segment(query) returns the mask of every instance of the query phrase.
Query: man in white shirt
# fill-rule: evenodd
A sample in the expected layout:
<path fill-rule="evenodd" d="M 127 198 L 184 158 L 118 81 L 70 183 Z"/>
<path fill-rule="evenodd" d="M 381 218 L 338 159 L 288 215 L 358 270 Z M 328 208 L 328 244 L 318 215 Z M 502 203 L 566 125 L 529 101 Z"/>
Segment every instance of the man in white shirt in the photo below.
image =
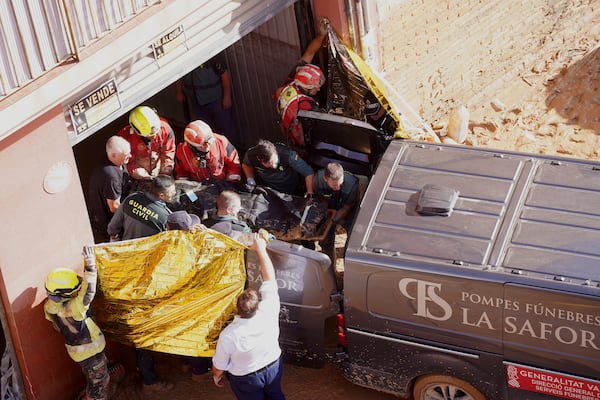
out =
<path fill-rule="evenodd" d="M 278 341 L 279 333 L 279 317 L 280 303 L 277 284 L 273 265 L 266 250 L 266 241 L 258 234 L 254 234 L 254 241 L 252 247 L 257 253 L 263 281 L 258 293 L 252 289 L 246 289 L 237 300 L 237 314 L 232 323 L 221 332 L 213 359 L 213 379 L 216 386 L 224 386 L 223 377 L 226 375 L 232 389 L 237 398 L 247 400 L 285 399 L 281 386 L 282 369 L 281 352 Z"/>

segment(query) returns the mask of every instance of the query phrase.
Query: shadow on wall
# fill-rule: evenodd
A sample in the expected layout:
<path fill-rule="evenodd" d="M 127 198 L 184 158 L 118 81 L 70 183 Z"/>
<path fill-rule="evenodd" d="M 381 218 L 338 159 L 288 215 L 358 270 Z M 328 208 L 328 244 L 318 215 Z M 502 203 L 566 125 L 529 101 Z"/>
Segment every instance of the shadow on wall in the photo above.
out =
<path fill-rule="evenodd" d="M 580 60 L 569 66 L 562 68 L 559 74 L 547 80 L 547 96 L 545 102 L 546 106 L 555 110 L 560 116 L 566 119 L 569 125 L 577 125 L 582 128 L 595 131 L 598 136 L 600 134 L 600 87 L 598 83 L 600 79 L 600 48 L 597 48 Z"/>
<path fill-rule="evenodd" d="M 11 307 L 20 341 L 12 340 L 13 343 L 22 343 L 28 347 L 14 350 L 18 353 L 21 353 L 25 360 L 26 367 L 21 366 L 20 371 L 23 384 L 29 386 L 30 390 L 41 398 L 57 398 L 59 392 L 62 398 L 72 398 L 86 385 L 79 365 L 70 359 L 64 345 L 63 336 L 52 328 L 52 324 L 45 319 L 43 307 L 44 300 L 34 305 L 40 289 L 45 294 L 42 281 L 39 288 L 31 287 L 27 288 L 12 302 Z M 23 392 L 23 396 L 18 398 L 25 398 L 25 392 L 23 388 L 12 388 Z M 69 393 L 64 393 L 65 387 L 71 388 Z M 53 366 L 49 370 L 48 366 Z"/>

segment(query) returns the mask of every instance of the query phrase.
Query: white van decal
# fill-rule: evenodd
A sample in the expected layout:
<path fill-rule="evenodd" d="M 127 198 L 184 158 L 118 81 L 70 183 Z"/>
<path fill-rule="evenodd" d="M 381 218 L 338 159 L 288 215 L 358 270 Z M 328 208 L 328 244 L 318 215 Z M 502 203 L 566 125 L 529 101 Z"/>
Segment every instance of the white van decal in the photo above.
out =
<path fill-rule="evenodd" d="M 304 289 L 303 277 L 298 272 L 281 270 L 276 270 L 276 278 L 279 289 L 283 289 L 298 293 L 302 293 Z M 259 286 L 263 281 L 258 264 L 247 262 L 247 280 Z"/>
<path fill-rule="evenodd" d="M 600 325 L 600 315 L 578 312 L 558 307 L 550 307 L 541 303 L 533 303 L 520 300 L 509 300 L 499 297 L 464 291 L 460 293 L 461 303 L 449 301 L 441 296 L 443 283 L 413 278 L 401 278 L 398 284 L 399 291 L 405 297 L 413 301 L 416 312 L 412 315 L 438 321 L 448 321 L 453 315 L 453 306 L 460 311 L 459 319 L 455 318 L 456 322 L 466 326 L 494 331 L 500 329 L 506 334 L 521 336 L 544 341 L 552 341 L 565 345 L 577 346 L 584 349 L 600 350 L 600 336 L 592 329 L 584 329 L 585 325 L 596 327 Z M 505 309 L 502 319 L 493 319 L 490 315 L 494 316 L 495 309 Z M 544 317 L 548 320 L 539 320 Z"/>
<path fill-rule="evenodd" d="M 415 315 L 435 320 L 444 321 L 452 317 L 452 310 L 448 302 L 441 298 L 436 291 L 441 291 L 442 285 L 439 283 L 429 282 L 411 278 L 405 278 L 400 280 L 399 285 L 400 292 L 406 297 L 413 300 L 417 299 L 417 312 L 413 315 Z M 433 314 L 428 305 L 432 302 L 444 312 L 440 317 Z M 416 284 L 416 293 L 414 296 L 410 294 L 408 286 L 412 284 Z"/>

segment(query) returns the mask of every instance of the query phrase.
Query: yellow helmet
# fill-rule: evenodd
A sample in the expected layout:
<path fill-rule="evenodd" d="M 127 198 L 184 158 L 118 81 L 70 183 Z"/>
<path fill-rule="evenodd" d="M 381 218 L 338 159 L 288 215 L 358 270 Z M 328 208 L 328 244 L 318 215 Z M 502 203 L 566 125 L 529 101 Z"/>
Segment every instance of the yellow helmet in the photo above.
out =
<path fill-rule="evenodd" d="M 161 123 L 160 119 L 156 112 L 151 108 L 147 106 L 139 106 L 132 110 L 129 115 L 129 123 L 141 137 L 153 137 L 158 131 L 160 129 Z"/>
<path fill-rule="evenodd" d="M 50 272 L 47 277 L 45 283 L 45 288 L 48 294 L 63 297 L 71 297 L 81 288 L 81 280 L 75 272 L 69 269 L 63 268 L 58 268 Z"/>

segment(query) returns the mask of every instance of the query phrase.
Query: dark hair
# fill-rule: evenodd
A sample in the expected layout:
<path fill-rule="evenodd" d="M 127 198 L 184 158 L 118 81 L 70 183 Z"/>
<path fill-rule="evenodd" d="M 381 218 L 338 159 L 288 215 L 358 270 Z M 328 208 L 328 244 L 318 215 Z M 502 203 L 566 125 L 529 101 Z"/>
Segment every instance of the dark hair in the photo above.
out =
<path fill-rule="evenodd" d="M 261 162 L 268 162 L 274 154 L 278 153 L 277 152 L 275 145 L 271 142 L 267 140 L 260 139 L 255 147 L 256 154 L 256 158 Z"/>
<path fill-rule="evenodd" d="M 173 177 L 164 174 L 160 174 L 151 180 L 151 184 L 149 189 L 150 193 L 157 197 L 161 194 L 168 192 L 168 189 L 172 187 L 175 183 Z"/>
<path fill-rule="evenodd" d="M 256 290 L 252 289 L 245 289 L 240 295 L 237 300 L 237 311 L 238 315 L 242 318 L 252 318 L 256 313 L 260 300 L 259 294 Z"/>

